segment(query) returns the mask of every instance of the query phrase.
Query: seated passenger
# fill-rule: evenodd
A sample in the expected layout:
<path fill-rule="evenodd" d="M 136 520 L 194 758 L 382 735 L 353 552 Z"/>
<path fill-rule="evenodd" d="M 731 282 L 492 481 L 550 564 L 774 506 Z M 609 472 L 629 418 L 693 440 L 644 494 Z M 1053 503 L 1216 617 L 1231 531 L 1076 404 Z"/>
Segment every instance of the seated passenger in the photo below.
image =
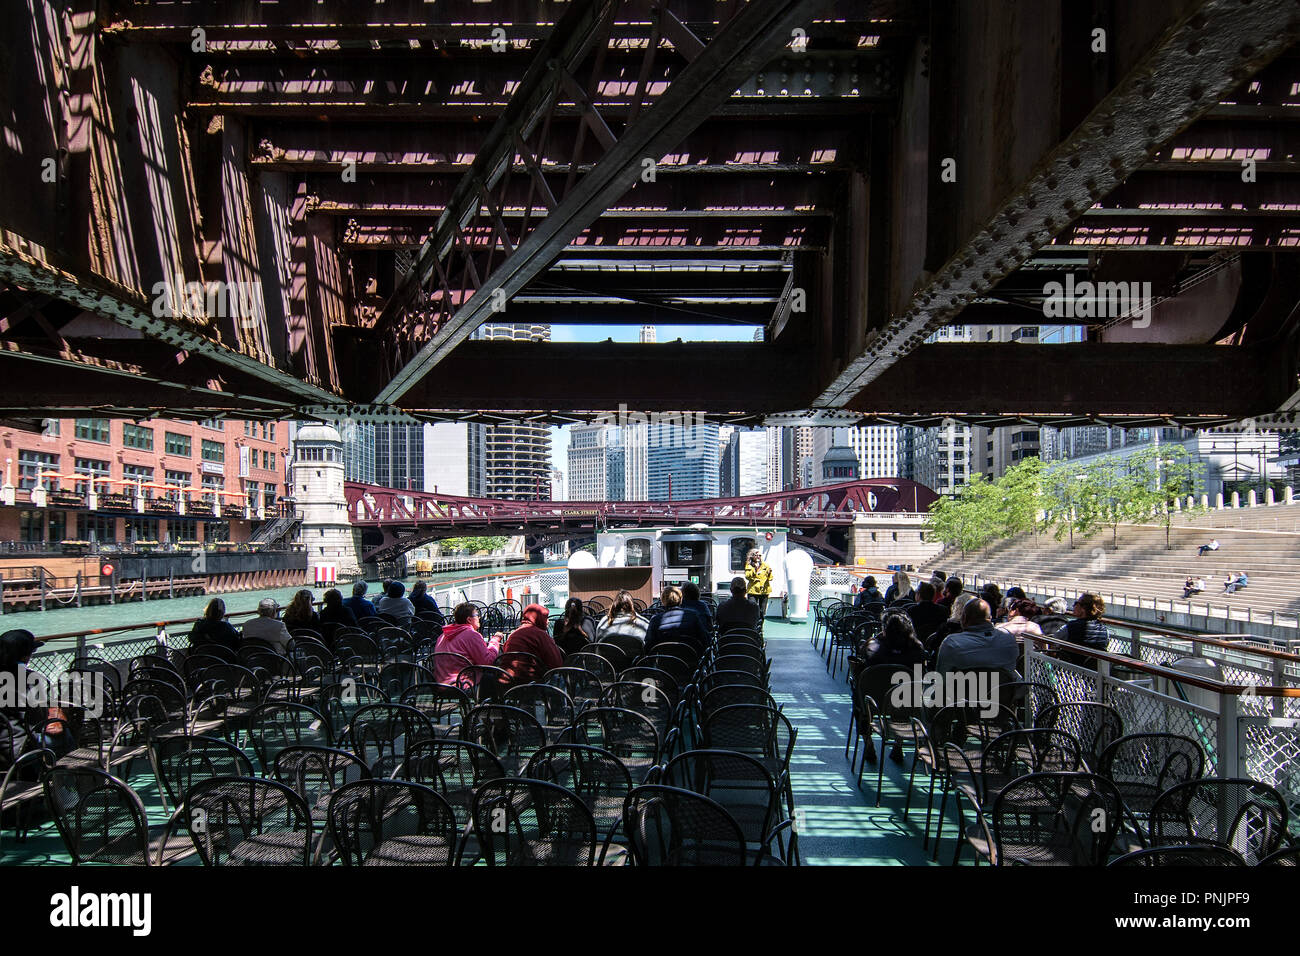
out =
<path fill-rule="evenodd" d="M 954 576 L 947 579 L 944 585 L 943 592 L 936 602 L 944 607 L 950 612 L 956 598 L 964 593 L 964 587 L 963 583 L 959 577 Z"/>
<path fill-rule="evenodd" d="M 323 595 L 323 603 L 320 615 L 321 632 L 326 643 L 332 645 L 334 635 L 340 627 L 357 627 L 357 619 L 353 613 L 346 605 L 338 589 L 330 589 Z"/>
<path fill-rule="evenodd" d="M 916 634 L 928 647 L 929 639 L 947 618 L 947 610 L 942 606 L 935 603 L 935 588 L 932 582 L 926 581 L 916 587 L 916 603 L 907 607 L 906 611 L 913 622 Z"/>
<path fill-rule="evenodd" d="M 369 587 L 365 581 L 356 581 L 353 586 L 351 597 L 344 602 L 359 622 L 362 618 L 377 616 L 377 611 L 373 603 L 364 597 Z"/>
<path fill-rule="evenodd" d="M 540 672 L 534 673 L 531 667 L 518 662 L 507 668 L 512 684 L 530 682 L 539 678 L 547 672 L 563 665 L 563 655 L 547 630 L 549 613 L 546 608 L 538 604 L 529 604 L 522 612 L 520 626 L 509 635 L 502 649 L 503 653 L 526 652 L 537 658 L 540 664 Z"/>
<path fill-rule="evenodd" d="M 242 629 L 242 639 L 246 641 L 255 640 L 265 643 L 281 654 L 285 654 L 292 638 L 284 623 L 279 618 L 279 605 L 273 598 L 265 598 L 258 605 L 258 616 L 245 622 Z"/>
<path fill-rule="evenodd" d="M 562 616 L 555 622 L 553 633 L 555 643 L 566 654 L 577 653 L 595 638 L 596 628 L 586 616 L 582 599 L 572 596 L 566 602 Z"/>
<path fill-rule="evenodd" d="M 458 654 L 468 659 L 471 664 L 491 665 L 498 656 L 503 635 L 495 634 L 487 643 L 478 630 L 479 624 L 479 612 L 475 605 L 467 602 L 459 605 L 454 609 L 452 622 L 445 626 L 435 645 L 435 652 Z M 457 676 L 462 665 L 453 658 L 435 658 L 435 677 L 438 683 L 447 684 L 457 683 Z"/>
<path fill-rule="evenodd" d="M 1220 544 L 1217 539 L 1213 539 L 1210 543 L 1201 545 L 1198 550 L 1198 557 L 1203 555 L 1207 550 L 1213 552 L 1220 549 Z"/>
<path fill-rule="evenodd" d="M 1248 583 L 1248 577 L 1244 571 L 1239 571 L 1234 574 L 1230 574 L 1225 582 L 1225 593 L 1233 593 L 1237 590 L 1247 587 Z"/>
<path fill-rule="evenodd" d="M 867 667 L 882 664 L 888 664 L 910 667 L 917 663 L 923 663 L 927 658 L 925 647 L 917 637 L 913 622 L 906 612 L 895 609 L 884 613 L 882 630 L 867 643 L 863 666 Z"/>
<path fill-rule="evenodd" d="M 1101 651 L 1107 651 L 1110 635 L 1107 626 L 1099 620 L 1105 610 L 1105 604 L 1099 596 L 1088 593 L 1080 594 L 1073 607 L 1074 620 L 1070 621 L 1055 634 L 1055 638 Z M 1095 666 L 1095 659 L 1084 655 L 1062 652 L 1061 659 L 1084 666 Z"/>
<path fill-rule="evenodd" d="M 411 590 L 410 601 L 417 614 L 424 613 L 442 614 L 435 598 L 428 594 L 426 581 L 417 581 Z"/>
<path fill-rule="evenodd" d="M 884 601 L 887 606 L 914 604 L 916 599 L 914 590 L 909 576 L 905 571 L 900 570 L 893 573 L 893 583 L 885 590 Z"/>
<path fill-rule="evenodd" d="M 682 586 L 683 599 L 682 606 L 697 613 L 705 623 L 706 629 L 711 632 L 714 626 L 714 609 L 701 600 L 699 586 L 692 582 L 688 582 Z"/>
<path fill-rule="evenodd" d="M 232 651 L 237 650 L 240 639 L 239 632 L 225 619 L 226 607 L 223 600 L 219 598 L 213 598 L 206 607 L 202 618 L 193 625 L 189 638 L 191 649 L 198 651 L 205 645 L 220 645 Z"/>
<path fill-rule="evenodd" d="M 636 611 L 632 596 L 625 590 L 619 592 L 609 610 L 596 626 L 594 637 L 596 642 L 613 644 L 626 654 L 631 660 L 642 653 L 649 622 Z"/>
<path fill-rule="evenodd" d="M 290 604 L 284 611 L 283 620 L 285 627 L 291 631 L 301 629 L 306 629 L 321 634 L 321 624 L 320 617 L 313 606 L 313 596 L 311 591 L 307 589 L 301 589 L 295 595 Z"/>
<path fill-rule="evenodd" d="M 759 626 L 759 605 L 747 597 L 747 583 L 744 577 L 737 576 L 732 579 L 730 587 L 730 597 L 718 607 L 717 626 L 720 634 L 734 628 L 745 628 L 756 631 Z"/>
<path fill-rule="evenodd" d="M 658 644 L 669 642 L 680 642 L 689 644 L 702 653 L 708 646 L 709 638 L 702 621 L 696 613 L 681 607 L 682 591 L 674 586 L 668 586 L 663 590 L 661 599 L 665 609 L 652 619 L 648 628 L 645 649 L 648 653 Z"/>
<path fill-rule="evenodd" d="M 940 646 L 936 660 L 936 670 L 941 673 L 964 671 L 997 671 L 1005 681 L 1019 681 L 1021 677 L 1018 670 L 1019 648 L 1014 636 L 993 626 L 988 604 L 980 598 L 965 603 L 962 615 L 962 630 L 948 637 Z"/>
<path fill-rule="evenodd" d="M 884 597 L 879 590 L 874 576 L 869 575 L 864 579 L 863 586 L 855 597 L 853 603 L 854 607 L 862 608 L 870 604 L 884 603 Z"/>
<path fill-rule="evenodd" d="M 932 654 L 937 653 L 938 649 L 948 636 L 961 632 L 964 628 L 963 617 L 964 609 L 971 603 L 978 599 L 973 595 L 963 593 L 954 598 L 949 616 L 932 634 L 926 642 L 927 650 Z"/>
<path fill-rule="evenodd" d="M 1191 576 L 1187 576 L 1183 588 L 1183 597 L 1188 598 L 1195 593 L 1199 593 L 1203 589 L 1198 586 L 1198 581 Z"/>
<path fill-rule="evenodd" d="M 1032 620 L 1039 612 L 1037 605 L 1032 601 L 1026 598 L 1019 598 L 1010 600 L 1007 612 L 1008 616 L 1006 621 L 998 626 L 1002 630 L 1006 631 L 1019 639 L 1026 635 L 1041 637 L 1043 633 L 1039 625 Z"/>
<path fill-rule="evenodd" d="M 391 581 L 388 586 L 385 596 L 380 598 L 376 603 L 375 607 L 379 615 L 386 615 L 395 619 L 403 626 L 409 625 L 411 620 L 415 615 L 415 609 L 410 600 L 404 597 L 405 587 L 400 581 Z"/>

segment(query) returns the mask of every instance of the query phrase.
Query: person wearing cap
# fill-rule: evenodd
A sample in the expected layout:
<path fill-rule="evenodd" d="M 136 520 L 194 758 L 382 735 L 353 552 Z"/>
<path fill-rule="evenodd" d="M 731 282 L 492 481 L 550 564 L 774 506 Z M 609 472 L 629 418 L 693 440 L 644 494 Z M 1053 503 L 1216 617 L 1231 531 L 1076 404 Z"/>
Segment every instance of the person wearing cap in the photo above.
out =
<path fill-rule="evenodd" d="M 884 603 L 884 597 L 877 587 L 877 582 L 874 576 L 869 575 L 864 579 L 863 586 L 854 599 L 854 607 L 863 608 L 870 604 Z"/>
<path fill-rule="evenodd" d="M 519 661 L 513 662 L 506 668 L 512 684 L 532 682 L 547 672 L 563 665 L 563 655 L 547 630 L 549 611 L 539 604 L 529 604 L 522 612 L 520 626 L 511 632 L 503 647 L 503 653 L 523 652 L 533 655 L 539 662 L 541 672 L 535 673 L 527 662 Z"/>
<path fill-rule="evenodd" d="M 284 623 L 279 618 L 279 605 L 273 598 L 265 598 L 258 604 L 258 616 L 245 622 L 242 629 L 242 637 L 244 641 L 255 640 L 268 644 L 280 654 L 286 654 L 288 646 L 292 638 Z"/>
<path fill-rule="evenodd" d="M 379 615 L 386 615 L 393 618 L 406 626 L 415 616 L 415 608 L 411 601 L 404 596 L 405 586 L 399 581 L 391 581 L 388 586 L 385 596 L 380 598 L 376 603 L 376 609 Z"/>

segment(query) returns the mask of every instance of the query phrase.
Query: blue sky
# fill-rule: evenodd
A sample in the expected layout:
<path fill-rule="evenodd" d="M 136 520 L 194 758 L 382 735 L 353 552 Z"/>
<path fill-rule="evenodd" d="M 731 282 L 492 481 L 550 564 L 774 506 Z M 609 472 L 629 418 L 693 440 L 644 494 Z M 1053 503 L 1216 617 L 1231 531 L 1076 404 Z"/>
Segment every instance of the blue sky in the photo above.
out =
<path fill-rule="evenodd" d="M 679 338 L 689 341 L 753 341 L 755 329 L 752 325 L 656 325 L 658 343 L 669 342 Z M 598 342 L 608 340 L 634 343 L 639 341 L 640 327 L 623 325 L 551 325 L 551 342 Z M 552 428 L 552 465 L 565 473 L 567 482 L 568 462 L 569 426 Z"/>

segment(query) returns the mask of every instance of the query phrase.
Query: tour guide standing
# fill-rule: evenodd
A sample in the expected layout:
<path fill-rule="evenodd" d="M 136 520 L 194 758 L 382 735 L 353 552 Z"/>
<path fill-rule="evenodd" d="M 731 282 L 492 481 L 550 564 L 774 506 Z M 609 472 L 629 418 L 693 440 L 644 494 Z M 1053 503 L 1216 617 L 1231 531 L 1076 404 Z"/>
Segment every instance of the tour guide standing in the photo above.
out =
<path fill-rule="evenodd" d="M 760 625 L 766 615 L 767 602 L 771 592 L 772 576 L 772 569 L 762 558 L 761 552 L 757 549 L 753 549 L 748 553 L 745 574 L 747 585 L 747 594 L 758 604 Z"/>

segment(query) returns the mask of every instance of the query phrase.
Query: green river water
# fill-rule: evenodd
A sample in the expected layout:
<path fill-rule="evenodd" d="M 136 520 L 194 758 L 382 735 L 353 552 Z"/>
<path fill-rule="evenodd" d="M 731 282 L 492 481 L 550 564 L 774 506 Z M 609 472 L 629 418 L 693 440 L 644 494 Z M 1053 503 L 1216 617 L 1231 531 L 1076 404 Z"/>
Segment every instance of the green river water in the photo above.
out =
<path fill-rule="evenodd" d="M 9 613 L 0 616 L 0 632 L 15 628 L 28 629 L 39 639 L 59 634 L 132 625 L 199 618 L 213 595 L 82 607 L 65 607 Z M 266 597 L 274 598 L 284 608 L 300 588 L 287 588 L 234 592 L 221 595 L 230 614 L 255 610 L 259 602 Z M 482 568 L 409 576 L 403 579 L 408 593 L 416 580 L 424 580 L 433 588 L 447 582 L 489 576 L 492 569 Z M 372 600 L 380 594 L 381 582 L 371 581 L 367 596 Z M 538 569 L 542 566 L 513 565 L 506 569 L 507 573 Z M 72 641 L 50 641 L 43 650 L 56 649 Z M 121 638 L 146 636 L 144 631 L 120 633 Z M 328 588 L 310 588 L 318 601 Z M 339 587 L 345 597 L 350 595 L 350 584 Z M 106 635 L 96 640 L 115 640 L 119 635 Z M 187 625 L 177 633 L 188 633 Z"/>

